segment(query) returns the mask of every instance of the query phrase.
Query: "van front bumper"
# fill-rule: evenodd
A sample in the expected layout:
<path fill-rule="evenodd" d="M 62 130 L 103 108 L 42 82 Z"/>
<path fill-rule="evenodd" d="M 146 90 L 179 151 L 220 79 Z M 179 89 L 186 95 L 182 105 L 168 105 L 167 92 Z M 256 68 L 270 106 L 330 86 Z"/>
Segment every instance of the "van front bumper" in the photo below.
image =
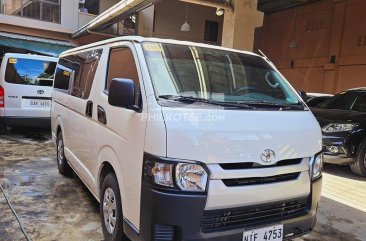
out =
<path fill-rule="evenodd" d="M 51 121 L 50 117 L 0 117 L 0 124 L 4 124 L 13 127 L 36 127 L 41 128 L 50 129 L 51 125 Z"/>
<path fill-rule="evenodd" d="M 141 205 L 140 230 L 138 239 L 130 237 L 133 241 L 148 241 L 161 240 L 165 236 L 165 240 L 180 241 L 242 241 L 244 230 L 249 230 L 279 224 L 283 224 L 284 230 L 284 237 L 288 239 L 303 235 L 312 231 L 316 223 L 316 216 L 318 204 L 321 196 L 322 177 L 312 183 L 312 189 L 311 194 L 308 199 L 309 204 L 307 212 L 303 215 L 290 218 L 289 219 L 283 218 L 279 221 L 273 221 L 256 226 L 240 227 L 211 232 L 202 232 L 202 222 L 204 214 L 207 197 L 206 195 L 188 195 L 173 193 L 167 193 L 163 191 L 154 189 L 147 182 L 143 181 L 142 188 Z"/>

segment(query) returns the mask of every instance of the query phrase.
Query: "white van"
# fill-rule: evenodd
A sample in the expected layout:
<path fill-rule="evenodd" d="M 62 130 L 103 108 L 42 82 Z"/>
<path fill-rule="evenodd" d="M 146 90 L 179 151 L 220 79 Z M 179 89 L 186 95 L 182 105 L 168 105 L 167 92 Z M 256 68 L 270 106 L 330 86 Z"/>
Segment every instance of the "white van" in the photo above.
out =
<path fill-rule="evenodd" d="M 55 69 L 58 59 L 56 58 L 44 56 L 23 54 L 7 53 L 2 60 L 0 72 L 0 124 L 12 126 L 50 127 L 50 118 L 51 96 L 54 75 Z"/>
<path fill-rule="evenodd" d="M 60 57 L 55 76 L 51 117 L 53 137 L 56 145 L 59 171 L 64 174 L 70 174 L 72 169 L 83 181 L 100 203 L 101 220 L 105 240 L 123 240 L 124 235 L 134 241 L 230 241 L 279 241 L 306 234 L 314 228 L 322 181 L 322 151 L 321 131 L 316 119 L 294 90 L 272 64 L 263 57 L 251 53 L 196 43 L 130 36 L 117 38 L 65 51 Z"/>

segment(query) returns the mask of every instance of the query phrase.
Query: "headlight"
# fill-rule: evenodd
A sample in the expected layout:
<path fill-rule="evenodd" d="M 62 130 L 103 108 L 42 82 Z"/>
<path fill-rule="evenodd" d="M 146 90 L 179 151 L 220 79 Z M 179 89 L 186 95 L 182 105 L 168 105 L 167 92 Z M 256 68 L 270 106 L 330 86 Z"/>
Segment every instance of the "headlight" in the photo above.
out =
<path fill-rule="evenodd" d="M 313 158 L 313 162 L 311 164 L 312 176 L 312 180 L 314 180 L 318 178 L 322 175 L 323 165 L 323 153 L 319 154 Z"/>
<path fill-rule="evenodd" d="M 169 187 L 173 187 L 174 186 L 172 174 L 173 166 L 172 164 L 160 163 L 155 162 L 151 170 L 151 173 L 153 177 L 153 180 L 156 184 Z"/>
<path fill-rule="evenodd" d="M 155 185 L 172 189 L 175 189 L 176 191 L 197 192 L 205 192 L 208 179 L 208 174 L 202 165 L 194 163 L 189 163 L 177 162 L 162 160 L 160 158 L 149 155 L 145 156 L 144 167 L 144 178 L 149 182 Z"/>
<path fill-rule="evenodd" d="M 208 177 L 207 173 L 202 166 L 194 164 L 184 163 L 179 163 L 178 165 L 177 163 L 175 174 L 176 182 L 179 188 L 183 191 L 199 192 L 203 192 L 206 190 L 206 186 Z"/>
<path fill-rule="evenodd" d="M 358 126 L 358 124 L 338 124 L 334 123 L 326 126 L 321 130 L 326 133 L 340 132 L 344 132 L 353 130 L 354 128 Z"/>

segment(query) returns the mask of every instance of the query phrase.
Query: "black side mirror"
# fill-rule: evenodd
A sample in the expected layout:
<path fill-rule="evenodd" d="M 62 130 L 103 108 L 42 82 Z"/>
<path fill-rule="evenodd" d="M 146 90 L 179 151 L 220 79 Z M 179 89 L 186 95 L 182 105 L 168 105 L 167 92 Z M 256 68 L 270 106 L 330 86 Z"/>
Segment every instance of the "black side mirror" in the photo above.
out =
<path fill-rule="evenodd" d="M 135 104 L 135 88 L 133 80 L 129 79 L 119 78 L 112 79 L 109 89 L 108 98 L 108 100 L 109 104 L 116 107 L 120 107 L 137 111 L 141 108 L 137 106 Z"/>
<path fill-rule="evenodd" d="M 307 102 L 308 98 L 307 93 L 303 91 L 298 91 L 298 93 L 305 103 Z"/>

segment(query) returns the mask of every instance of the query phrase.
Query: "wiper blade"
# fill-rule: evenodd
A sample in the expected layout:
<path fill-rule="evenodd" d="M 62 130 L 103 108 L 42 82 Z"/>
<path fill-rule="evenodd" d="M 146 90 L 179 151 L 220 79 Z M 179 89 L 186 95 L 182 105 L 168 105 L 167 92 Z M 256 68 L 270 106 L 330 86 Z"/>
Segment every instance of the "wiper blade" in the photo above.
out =
<path fill-rule="evenodd" d="M 232 103 L 217 101 L 207 99 L 203 98 L 196 97 L 190 96 L 170 95 L 160 95 L 159 98 L 176 101 L 193 103 L 198 102 L 209 104 L 216 105 L 224 107 L 240 108 L 247 109 L 255 109 L 255 107 L 242 103 Z"/>
<path fill-rule="evenodd" d="M 265 101 L 244 101 L 242 102 L 238 102 L 238 104 L 245 104 L 255 106 L 267 107 L 274 108 L 278 108 L 282 110 L 297 109 L 302 110 L 300 109 L 304 109 L 304 107 L 300 102 L 292 105 L 290 104 L 281 104 Z"/>

